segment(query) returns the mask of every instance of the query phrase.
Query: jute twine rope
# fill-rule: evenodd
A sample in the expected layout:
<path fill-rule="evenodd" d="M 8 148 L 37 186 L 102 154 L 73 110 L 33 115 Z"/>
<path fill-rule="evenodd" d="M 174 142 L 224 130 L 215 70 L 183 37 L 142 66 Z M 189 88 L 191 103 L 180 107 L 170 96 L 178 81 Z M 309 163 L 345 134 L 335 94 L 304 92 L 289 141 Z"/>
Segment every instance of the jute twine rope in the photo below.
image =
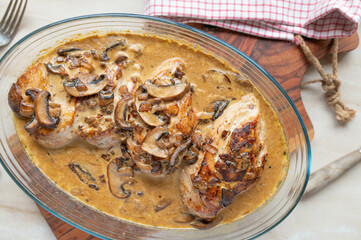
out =
<path fill-rule="evenodd" d="M 323 88 L 326 92 L 326 99 L 328 104 L 334 108 L 336 114 L 336 118 L 341 125 L 351 120 L 355 115 L 356 111 L 347 107 L 343 103 L 340 98 L 340 87 L 341 83 L 338 77 L 337 63 L 338 49 L 338 38 L 333 39 L 332 56 L 332 62 L 333 74 L 326 74 L 320 63 L 316 57 L 312 53 L 301 36 L 302 35 L 296 35 L 296 37 L 299 41 L 301 47 L 306 57 L 310 63 L 312 63 L 319 73 L 323 79 L 308 81 L 300 86 L 303 86 L 314 83 L 321 82 Z"/>

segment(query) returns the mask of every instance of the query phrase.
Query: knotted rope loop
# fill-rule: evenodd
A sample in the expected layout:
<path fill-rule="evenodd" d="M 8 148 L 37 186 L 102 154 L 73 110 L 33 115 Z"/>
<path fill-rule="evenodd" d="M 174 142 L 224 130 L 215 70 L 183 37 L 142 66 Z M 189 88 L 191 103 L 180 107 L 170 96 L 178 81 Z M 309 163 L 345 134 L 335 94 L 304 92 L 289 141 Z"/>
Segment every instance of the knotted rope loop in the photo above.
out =
<path fill-rule="evenodd" d="M 333 39 L 332 56 L 332 64 L 333 74 L 326 74 L 320 63 L 316 57 L 312 53 L 301 36 L 300 34 L 295 36 L 299 42 L 300 46 L 309 62 L 315 67 L 321 76 L 322 79 L 318 80 L 314 80 L 303 83 L 301 86 L 303 86 L 314 83 L 321 82 L 321 86 L 326 92 L 326 99 L 329 105 L 333 107 L 335 111 L 337 119 L 339 123 L 343 124 L 352 119 L 355 115 L 356 111 L 345 106 L 343 102 L 340 99 L 340 88 L 341 82 L 338 78 L 337 60 L 338 52 L 338 39 Z"/>

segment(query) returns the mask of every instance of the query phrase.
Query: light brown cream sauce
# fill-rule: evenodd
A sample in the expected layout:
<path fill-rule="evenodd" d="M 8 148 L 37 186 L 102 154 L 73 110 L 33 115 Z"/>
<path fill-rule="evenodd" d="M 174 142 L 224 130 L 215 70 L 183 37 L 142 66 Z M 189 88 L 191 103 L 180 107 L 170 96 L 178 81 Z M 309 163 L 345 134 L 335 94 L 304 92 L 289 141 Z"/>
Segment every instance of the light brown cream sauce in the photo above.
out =
<path fill-rule="evenodd" d="M 76 141 L 65 147 L 53 150 L 43 148 L 33 141 L 24 128 L 26 121 L 16 118 L 15 123 L 20 139 L 34 163 L 56 184 L 74 197 L 95 208 L 105 213 L 127 220 L 142 224 L 170 228 L 189 228 L 190 224 L 177 223 L 172 220 L 177 213 L 187 211 L 181 202 L 179 191 L 179 170 L 167 177 L 159 179 L 154 179 L 144 176 L 140 173 L 136 173 L 136 180 L 130 197 L 126 199 L 118 199 L 111 194 L 108 187 L 106 176 L 108 161 L 102 158 L 102 154 L 108 154 L 112 160 L 120 154 L 120 146 L 116 146 L 110 149 L 98 149 L 80 141 Z M 247 93 L 251 92 L 256 94 L 261 103 L 262 116 L 265 121 L 268 153 L 267 163 L 262 177 L 249 189 L 236 198 L 235 202 L 221 212 L 224 214 L 223 223 L 231 222 L 241 218 L 263 204 L 266 200 L 270 199 L 285 175 L 287 168 L 287 148 L 282 129 L 277 116 L 272 109 L 255 88 L 248 84 L 243 85 L 233 80 L 232 84 L 208 82 L 203 80 L 202 75 L 209 69 L 231 70 L 228 66 L 216 58 L 187 46 L 171 41 L 153 37 L 129 34 L 124 34 L 129 44 L 141 44 L 145 47 L 143 54 L 136 59 L 131 51 L 125 50 L 135 62 L 131 62 L 123 71 L 123 79 L 129 78 L 132 73 L 139 72 L 143 81 L 147 80 L 158 65 L 169 58 L 178 57 L 182 58 L 186 64 L 185 73 L 189 82 L 194 85 L 193 104 L 197 111 L 204 111 L 212 101 L 223 99 L 234 99 L 230 104 L 234 103 Z M 68 43 L 65 45 L 80 47 L 84 49 L 102 49 L 119 36 L 110 35 L 101 37 L 96 36 Z M 96 178 L 98 190 L 90 188 L 79 179 L 68 167 L 69 162 L 77 163 Z M 154 211 L 155 206 L 161 199 L 168 199 L 172 201 L 171 205 L 159 212 Z M 54 88 L 62 89 L 62 79 L 53 76 Z M 44 63 L 57 54 L 53 51 L 38 60 Z M 66 96 L 62 90 L 55 98 L 55 102 L 59 101 Z M 94 73 L 102 72 L 99 62 Z M 100 180 L 101 176 L 105 176 L 105 183 Z M 199 128 L 207 127 L 210 125 L 203 124 Z"/>

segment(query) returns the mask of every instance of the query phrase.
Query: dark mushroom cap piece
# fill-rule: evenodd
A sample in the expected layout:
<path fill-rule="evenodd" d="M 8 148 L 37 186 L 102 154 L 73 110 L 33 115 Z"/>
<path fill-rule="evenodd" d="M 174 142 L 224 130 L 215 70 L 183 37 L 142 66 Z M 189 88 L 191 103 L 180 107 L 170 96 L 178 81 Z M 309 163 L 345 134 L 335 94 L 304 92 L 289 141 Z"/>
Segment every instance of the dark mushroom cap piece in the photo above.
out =
<path fill-rule="evenodd" d="M 153 97 L 160 98 L 164 100 L 173 100 L 182 96 L 190 89 L 190 84 L 187 82 L 179 82 L 174 84 L 164 85 L 153 84 L 150 80 L 149 80 L 145 82 L 144 86 L 145 86 L 147 90 L 149 95 Z"/>
<path fill-rule="evenodd" d="M 66 79 L 63 84 L 64 88 L 69 95 L 76 97 L 80 97 L 92 95 L 98 93 L 105 88 L 109 81 L 109 78 L 105 75 L 103 74 L 98 77 L 97 75 L 86 73 L 80 73 L 79 72 L 78 77 L 70 79 Z"/>
<path fill-rule="evenodd" d="M 130 102 L 134 99 L 130 97 L 125 97 L 118 102 L 114 112 L 114 116 L 115 122 L 117 126 L 124 129 L 128 129 L 132 127 L 131 126 L 129 122 L 127 121 L 128 115 L 127 117 Z"/>
<path fill-rule="evenodd" d="M 213 122 L 215 120 L 222 115 L 224 111 L 230 102 L 230 100 L 224 100 L 222 101 L 216 101 L 216 103 L 213 117 L 212 118 Z"/>
<path fill-rule="evenodd" d="M 28 96 L 34 101 L 36 97 L 42 90 L 38 89 L 27 89 L 25 93 L 27 96 Z"/>
<path fill-rule="evenodd" d="M 24 128 L 27 132 L 31 134 L 32 133 L 36 132 L 40 127 L 40 125 L 35 116 L 33 116 L 32 120 L 25 125 Z"/>
<path fill-rule="evenodd" d="M 8 99 L 9 105 L 12 111 L 17 114 L 20 114 L 20 105 L 23 98 L 21 94 L 19 86 L 15 83 L 13 83 L 9 91 L 8 95 Z"/>
<path fill-rule="evenodd" d="M 141 149 L 146 152 L 154 156 L 161 158 L 166 158 L 169 156 L 169 152 L 167 148 L 162 149 L 158 146 L 157 141 L 160 141 L 162 137 L 170 135 L 169 134 L 168 128 L 162 126 L 158 126 L 149 132 L 145 138 L 142 145 Z"/>
<path fill-rule="evenodd" d="M 127 60 L 129 57 L 129 55 L 127 53 L 123 52 L 119 52 L 118 51 L 117 56 L 115 60 L 115 62 L 119 67 L 120 65 L 120 67 L 125 65 Z"/>
<path fill-rule="evenodd" d="M 127 45 L 126 39 L 121 39 L 107 47 L 104 51 L 101 57 L 101 60 L 106 61 L 107 61 L 111 58 L 108 57 L 108 51 L 117 47 L 120 46 L 121 49 L 124 49 Z"/>
<path fill-rule="evenodd" d="M 187 141 L 177 147 L 173 153 L 170 159 L 169 168 L 169 172 L 171 173 L 175 171 L 177 169 L 181 162 L 182 158 L 182 153 L 184 153 L 187 148 L 191 145 L 192 140 L 190 137 Z"/>
<path fill-rule="evenodd" d="M 48 70 L 48 72 L 59 75 L 64 76 L 68 76 L 69 74 L 66 68 L 62 65 L 61 64 L 59 65 L 54 66 L 50 63 L 46 63 L 45 65 L 47 70 Z"/>
<path fill-rule="evenodd" d="M 115 197 L 123 199 L 126 198 L 130 197 L 131 193 L 131 190 L 129 190 L 129 186 L 131 186 L 134 182 L 134 173 L 132 168 L 128 167 L 123 167 L 119 168 L 116 162 L 117 161 L 113 161 L 109 163 L 107 171 L 108 179 L 108 183 L 110 191 Z"/>
<path fill-rule="evenodd" d="M 56 127 L 59 122 L 60 118 L 52 118 L 49 113 L 49 102 L 50 94 L 48 91 L 44 90 L 37 95 L 34 101 L 34 105 L 36 118 L 40 125 L 43 127 L 50 129 L 56 128 Z"/>
<path fill-rule="evenodd" d="M 79 51 L 83 50 L 82 49 L 74 47 L 70 47 L 72 48 L 64 49 L 58 49 L 57 51 L 58 55 L 62 56 L 66 56 L 69 52 Z"/>

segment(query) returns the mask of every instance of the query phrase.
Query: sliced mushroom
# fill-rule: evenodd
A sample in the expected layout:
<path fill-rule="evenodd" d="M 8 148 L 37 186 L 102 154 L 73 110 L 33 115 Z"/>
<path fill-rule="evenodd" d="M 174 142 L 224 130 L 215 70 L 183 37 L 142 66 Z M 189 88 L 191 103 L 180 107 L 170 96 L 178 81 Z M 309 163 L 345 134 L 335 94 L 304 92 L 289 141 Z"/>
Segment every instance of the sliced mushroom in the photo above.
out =
<path fill-rule="evenodd" d="M 40 125 L 35 116 L 33 116 L 32 120 L 25 125 L 24 128 L 27 132 L 31 134 L 32 133 L 33 133 L 39 129 L 40 127 Z"/>
<path fill-rule="evenodd" d="M 14 113 L 20 114 L 20 105 L 23 98 L 21 94 L 19 86 L 15 83 L 13 83 L 9 91 L 8 96 L 8 100 L 10 107 Z"/>
<path fill-rule="evenodd" d="M 41 126 L 50 129 L 56 128 L 56 127 L 59 122 L 60 118 L 52 118 L 49 113 L 49 102 L 50 94 L 48 91 L 44 90 L 37 95 L 34 101 L 34 106 L 37 120 Z"/>
<path fill-rule="evenodd" d="M 66 68 L 62 65 L 61 64 L 59 65 L 54 66 L 50 63 L 46 63 L 45 65 L 47 70 L 48 70 L 48 72 L 59 75 L 64 76 L 68 76 L 69 74 Z"/>
<path fill-rule="evenodd" d="M 186 164 L 190 164 L 189 165 L 194 163 L 198 160 L 199 148 L 198 150 L 194 143 L 193 140 L 193 136 L 192 138 L 192 146 L 188 148 L 188 150 L 183 158 L 183 162 Z"/>
<path fill-rule="evenodd" d="M 123 199 L 126 198 L 130 197 L 132 191 L 128 188 L 134 183 L 134 174 L 133 169 L 129 167 L 125 167 L 119 168 L 115 161 L 113 159 L 113 161 L 109 163 L 107 172 L 108 176 L 108 182 L 110 191 L 115 197 Z"/>
<path fill-rule="evenodd" d="M 97 190 L 99 190 L 98 186 L 96 184 L 97 182 L 95 178 L 90 172 L 86 170 L 77 163 L 69 163 L 68 166 L 72 172 L 76 174 L 80 181 L 86 184 L 91 188 Z"/>
<path fill-rule="evenodd" d="M 231 83 L 230 79 L 227 74 L 220 70 L 216 69 L 209 69 L 204 76 L 206 79 L 212 81 L 217 84 L 230 83 Z"/>
<path fill-rule="evenodd" d="M 58 55 L 62 56 L 66 56 L 68 54 L 66 53 L 77 51 L 81 51 L 81 50 L 80 48 L 72 47 L 71 48 L 65 49 L 58 49 L 57 51 Z"/>
<path fill-rule="evenodd" d="M 76 97 L 80 97 L 92 95 L 98 93 L 105 88 L 109 81 L 109 79 L 106 75 L 102 74 L 98 78 L 97 75 L 86 73 L 79 73 L 77 78 L 67 79 L 64 82 L 64 88 L 69 95 Z"/>
<path fill-rule="evenodd" d="M 95 68 L 90 62 L 85 59 L 81 59 L 80 64 L 80 66 L 85 68 L 88 69 L 89 73 L 92 73 L 93 72 Z"/>
<path fill-rule="evenodd" d="M 169 169 L 170 173 L 174 172 L 180 164 L 181 162 L 181 155 L 190 145 L 192 141 L 192 140 L 190 137 L 187 141 L 177 147 L 174 152 L 171 158 L 170 157 Z"/>
<path fill-rule="evenodd" d="M 110 45 L 110 46 L 105 49 L 101 57 L 101 60 L 106 61 L 110 59 L 107 54 L 108 54 L 108 51 L 118 46 L 120 46 L 121 49 L 124 49 L 127 45 L 126 39 L 123 39 L 119 40 L 119 41 L 115 43 Z"/>
<path fill-rule="evenodd" d="M 225 109 L 228 105 L 230 102 L 230 100 L 225 100 L 227 101 L 217 101 L 215 107 L 214 114 L 212 118 L 213 122 L 215 120 L 222 115 Z"/>
<path fill-rule="evenodd" d="M 99 92 L 99 105 L 101 106 L 105 106 L 113 102 L 114 100 L 114 94 L 112 90 L 109 90 L 105 91 L 103 90 Z"/>
<path fill-rule="evenodd" d="M 125 129 L 129 129 L 131 126 L 129 122 L 128 123 L 129 106 L 133 98 L 129 97 L 124 97 L 123 99 L 118 102 L 116 108 L 115 107 L 114 117 L 116 125 L 121 128 Z"/>
<path fill-rule="evenodd" d="M 117 56 L 115 60 L 115 62 L 119 67 L 120 65 L 120 67 L 125 65 L 127 60 L 129 57 L 129 55 L 127 53 L 123 52 L 119 52 L 118 51 Z"/>
<path fill-rule="evenodd" d="M 36 97 L 41 91 L 42 90 L 36 89 L 27 89 L 25 93 L 27 96 L 31 96 L 29 97 L 34 101 Z"/>
<path fill-rule="evenodd" d="M 154 106 L 156 105 L 165 104 L 159 99 L 154 99 L 146 100 L 152 104 L 152 108 L 148 111 L 142 111 L 145 109 L 140 109 L 141 105 L 145 102 L 140 100 L 138 96 L 142 96 L 140 95 L 146 93 L 146 90 L 142 87 L 144 86 L 140 86 L 136 92 L 136 96 L 135 101 L 136 108 L 139 115 L 145 123 L 151 126 L 161 126 L 167 123 L 167 119 L 166 117 L 159 114 L 159 110 L 162 109 L 166 110 L 166 107 L 163 107 L 159 108 Z M 156 111 L 157 109 L 157 112 L 152 111 L 153 109 L 154 107 Z"/>
<path fill-rule="evenodd" d="M 34 114 L 34 105 L 25 101 L 26 100 L 22 100 L 20 104 L 20 112 L 19 112 L 21 116 L 28 117 L 32 117 Z"/>
<path fill-rule="evenodd" d="M 166 85 L 162 85 L 154 84 L 149 80 L 144 83 L 147 90 L 148 94 L 152 96 L 153 97 L 160 98 L 164 100 L 173 100 L 182 96 L 190 89 L 190 84 L 187 82 L 181 82 L 174 84 Z"/>
<path fill-rule="evenodd" d="M 154 156 L 161 158 L 167 158 L 169 155 L 169 151 L 166 149 L 162 149 L 157 145 L 157 141 L 160 141 L 162 137 L 170 135 L 169 134 L 169 130 L 165 127 L 159 126 L 150 131 L 145 138 L 141 148 L 144 151 Z"/>

